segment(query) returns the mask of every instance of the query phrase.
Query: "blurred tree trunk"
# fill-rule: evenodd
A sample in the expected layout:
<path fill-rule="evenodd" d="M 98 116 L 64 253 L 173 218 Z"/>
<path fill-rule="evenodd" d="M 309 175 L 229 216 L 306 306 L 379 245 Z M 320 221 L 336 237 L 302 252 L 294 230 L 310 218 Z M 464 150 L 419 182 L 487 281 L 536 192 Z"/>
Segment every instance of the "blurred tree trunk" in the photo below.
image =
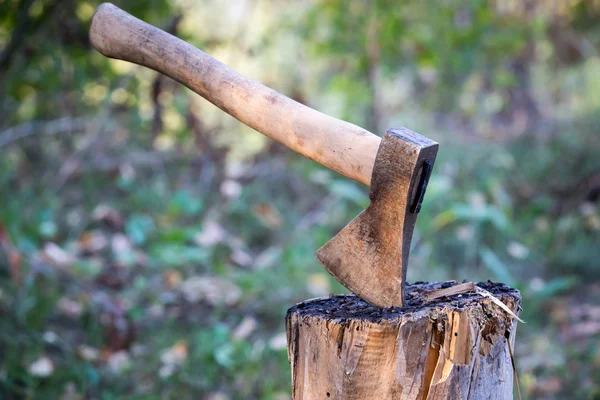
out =
<path fill-rule="evenodd" d="M 380 127 L 381 120 L 383 116 L 382 103 L 379 86 L 380 76 L 380 57 L 379 34 L 379 21 L 376 14 L 376 4 L 372 2 L 366 41 L 367 46 L 366 50 L 368 69 L 368 81 L 371 94 L 370 112 L 368 118 L 368 128 L 373 132 L 377 134 L 381 134 Z"/>

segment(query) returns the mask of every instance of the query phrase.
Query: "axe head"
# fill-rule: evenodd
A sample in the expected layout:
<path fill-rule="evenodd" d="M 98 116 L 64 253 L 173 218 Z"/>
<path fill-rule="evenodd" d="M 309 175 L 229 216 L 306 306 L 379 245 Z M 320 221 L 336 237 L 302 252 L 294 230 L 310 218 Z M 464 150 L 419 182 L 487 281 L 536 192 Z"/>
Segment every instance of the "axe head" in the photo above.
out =
<path fill-rule="evenodd" d="M 402 307 L 404 299 L 404 287 L 410 247 L 415 222 L 437 152 L 438 143 L 405 128 L 394 128 L 387 131 L 381 142 L 374 165 L 369 196 L 371 204 L 334 237 L 316 252 L 316 257 L 329 273 L 350 290 L 369 303 L 379 307 Z"/>

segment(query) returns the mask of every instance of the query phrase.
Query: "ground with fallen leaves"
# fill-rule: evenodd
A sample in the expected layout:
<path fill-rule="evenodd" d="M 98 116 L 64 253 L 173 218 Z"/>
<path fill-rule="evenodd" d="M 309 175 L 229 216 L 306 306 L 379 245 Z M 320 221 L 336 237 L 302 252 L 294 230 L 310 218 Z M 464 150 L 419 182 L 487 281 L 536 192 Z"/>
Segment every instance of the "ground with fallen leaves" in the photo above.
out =
<path fill-rule="evenodd" d="M 8 393 L 47 398 L 78 399 L 101 393 L 111 399 L 127 395 L 148 398 L 183 398 L 200 395 L 208 399 L 249 398 L 289 398 L 289 375 L 283 319 L 287 308 L 304 299 L 345 291 L 316 262 L 311 253 L 334 229 L 329 228 L 331 213 L 342 209 L 336 227 L 365 205 L 364 201 L 331 194 L 333 200 L 316 195 L 313 203 L 300 204 L 306 211 L 297 210 L 294 215 L 280 205 L 284 194 L 264 193 L 272 182 L 249 179 L 239 193 L 232 196 L 228 190 L 214 192 L 214 204 L 189 191 L 173 189 L 137 197 L 137 186 L 124 194 L 117 188 L 104 188 L 91 197 L 90 207 L 66 205 L 56 217 L 37 224 L 40 246 L 27 253 L 17 248 L 3 229 L 0 238 L 5 276 L 0 287 L 0 309 L 4 315 L 0 332 L 2 356 L 0 386 Z M 571 388 L 568 382 L 583 377 L 577 389 L 580 393 L 596 390 L 600 359 L 596 338 L 600 332 L 599 285 L 579 285 L 576 290 L 548 287 L 549 283 L 537 278 L 522 288 L 525 325 L 519 323 L 516 356 L 522 392 L 537 398 L 550 398 Z M 318 184 L 302 177 L 302 170 L 284 173 L 290 186 L 296 185 L 316 194 L 323 190 L 323 171 L 317 171 Z M 272 167 L 276 160 L 258 161 L 243 172 L 251 177 L 254 171 Z M 241 202 L 254 203 L 244 215 L 239 212 Z M 134 197 L 136 210 L 128 209 L 128 197 Z"/>

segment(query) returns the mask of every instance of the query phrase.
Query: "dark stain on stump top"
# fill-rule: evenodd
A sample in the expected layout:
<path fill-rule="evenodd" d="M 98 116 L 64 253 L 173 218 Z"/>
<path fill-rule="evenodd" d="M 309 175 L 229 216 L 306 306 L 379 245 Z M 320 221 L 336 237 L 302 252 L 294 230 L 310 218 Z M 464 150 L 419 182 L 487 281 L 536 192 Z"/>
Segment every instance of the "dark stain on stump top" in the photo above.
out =
<path fill-rule="evenodd" d="M 322 317 L 326 319 L 349 319 L 376 322 L 384 320 L 396 320 L 407 314 L 419 311 L 426 307 L 439 307 L 450 306 L 459 309 L 474 301 L 482 300 L 481 296 L 474 293 L 465 293 L 448 297 L 446 296 L 427 302 L 423 296 L 436 290 L 453 286 L 459 283 L 455 281 L 429 283 L 417 282 L 413 284 L 407 284 L 405 291 L 406 295 L 404 308 L 378 308 L 367 303 L 355 295 L 338 295 L 325 298 L 314 299 L 299 303 L 288 310 L 288 315 L 296 312 L 304 316 Z M 503 301 L 509 298 L 520 299 L 519 291 L 504 284 L 489 281 L 476 283 L 478 286 L 486 290 Z"/>

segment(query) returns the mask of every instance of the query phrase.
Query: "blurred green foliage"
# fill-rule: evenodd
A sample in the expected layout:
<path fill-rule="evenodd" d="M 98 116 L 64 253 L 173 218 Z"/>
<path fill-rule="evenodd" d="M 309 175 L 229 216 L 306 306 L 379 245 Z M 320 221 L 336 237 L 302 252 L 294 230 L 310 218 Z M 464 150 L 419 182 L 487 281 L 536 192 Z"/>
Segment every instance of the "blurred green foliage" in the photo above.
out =
<path fill-rule="evenodd" d="M 369 203 L 364 188 L 261 138 L 171 81 L 151 71 L 103 57 L 90 47 L 87 30 L 97 2 L 76 0 L 0 0 L 0 314 L 0 398 L 208 398 L 289 398 L 289 377 L 283 320 L 286 309 L 301 299 L 345 291 L 317 263 L 312 253 Z M 180 36 L 232 66 L 302 102 L 380 133 L 399 123 L 440 141 L 440 151 L 414 236 L 408 280 L 499 280 L 522 290 L 525 325 L 519 327 L 516 358 L 524 398 L 597 398 L 600 394 L 600 310 L 598 261 L 600 257 L 600 138 L 599 93 L 600 4 L 596 1 L 423 1 L 419 2 L 314 0 L 307 2 L 249 0 L 192 2 L 185 0 L 120 1 L 115 3 L 135 16 Z"/>

